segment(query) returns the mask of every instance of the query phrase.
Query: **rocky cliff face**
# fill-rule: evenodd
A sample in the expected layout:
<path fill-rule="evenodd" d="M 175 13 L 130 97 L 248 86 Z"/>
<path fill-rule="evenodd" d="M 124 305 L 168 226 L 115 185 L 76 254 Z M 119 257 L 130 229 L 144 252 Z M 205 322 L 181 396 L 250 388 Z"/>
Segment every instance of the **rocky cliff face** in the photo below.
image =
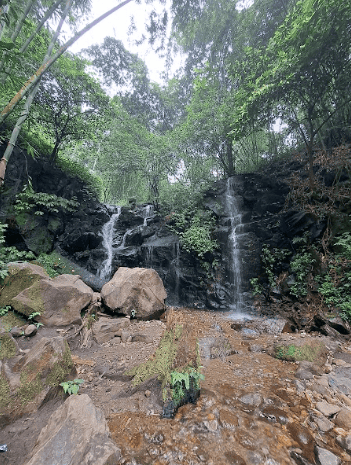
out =
<path fill-rule="evenodd" d="M 148 205 L 124 207 L 117 212 L 117 208 L 101 204 L 89 194 L 83 182 L 68 176 L 58 169 L 45 162 L 34 160 L 17 150 L 11 159 L 7 170 L 5 187 L 0 199 L 0 221 L 8 223 L 7 242 L 22 249 L 30 249 L 37 253 L 50 251 L 55 248 L 95 276 L 95 287 L 97 291 L 109 277 L 101 275 L 102 266 L 108 255 L 102 232 L 104 225 L 115 215 L 112 236 L 111 274 L 121 266 L 154 268 L 159 274 L 165 285 L 168 295 L 167 303 L 171 305 L 182 305 L 202 308 L 227 309 L 238 301 L 238 293 L 244 296 L 242 306 L 250 305 L 249 292 L 249 279 L 260 274 L 260 255 L 263 244 L 281 248 L 292 248 L 291 238 L 309 229 L 316 238 L 322 233 L 324 225 L 316 223 L 309 215 L 299 212 L 282 213 L 286 196 L 289 191 L 286 180 L 293 170 L 302 168 L 297 162 L 273 164 L 263 172 L 234 176 L 230 181 L 224 180 L 215 183 L 212 190 L 207 192 L 204 199 L 204 208 L 213 212 L 217 220 L 215 236 L 219 244 L 219 250 L 207 258 L 210 262 L 217 261 L 217 266 L 211 272 L 205 270 L 196 256 L 183 250 L 177 237 L 169 231 L 166 220 L 156 213 Z M 69 199 L 76 196 L 80 204 L 79 209 L 72 213 L 52 213 L 37 217 L 31 216 L 25 225 L 19 226 L 11 206 L 17 194 L 26 182 L 28 174 L 31 178 L 33 187 L 38 192 L 52 193 Z M 33 240 L 42 234 L 42 242 Z M 235 207 L 228 201 L 234 198 Z"/>

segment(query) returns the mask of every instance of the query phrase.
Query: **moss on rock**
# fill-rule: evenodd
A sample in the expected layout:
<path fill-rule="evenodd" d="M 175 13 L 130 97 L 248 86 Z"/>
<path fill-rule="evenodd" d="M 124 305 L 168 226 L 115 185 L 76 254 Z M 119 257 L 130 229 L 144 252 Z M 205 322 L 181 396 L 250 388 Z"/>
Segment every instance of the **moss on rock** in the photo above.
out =
<path fill-rule="evenodd" d="M 39 275 L 32 274 L 29 268 L 19 269 L 10 267 L 9 271 L 9 275 L 5 278 L 2 290 L 0 296 L 0 307 L 3 307 L 7 305 L 12 305 L 12 299 L 24 290 L 29 287 L 36 283 L 42 279 Z"/>
<path fill-rule="evenodd" d="M 3 334 L 0 334 L 0 360 L 4 359 L 5 358 L 10 358 L 16 355 L 17 351 L 17 348 L 15 343 L 13 339 L 10 334 L 5 333 L 1 333 Z"/>

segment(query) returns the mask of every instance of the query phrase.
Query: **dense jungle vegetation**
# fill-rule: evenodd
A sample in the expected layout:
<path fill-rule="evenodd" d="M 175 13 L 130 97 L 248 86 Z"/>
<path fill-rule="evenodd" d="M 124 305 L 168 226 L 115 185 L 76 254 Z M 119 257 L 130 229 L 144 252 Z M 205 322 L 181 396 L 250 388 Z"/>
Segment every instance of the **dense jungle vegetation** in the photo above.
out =
<path fill-rule="evenodd" d="M 201 0 L 149 0 L 154 9 L 146 20 L 145 40 L 172 62 L 173 52 L 180 51 L 185 55 L 184 66 L 170 79 L 165 72 L 163 84 L 151 81 L 146 63 L 128 50 L 120 40 L 110 37 L 76 55 L 68 51 L 75 38 L 89 31 L 96 21 L 85 27 L 79 26 L 91 9 L 91 0 L 0 0 L 0 142 L 7 144 L 4 160 L 9 160 L 14 146 L 20 147 L 34 157 L 42 157 L 89 181 L 101 201 L 125 205 L 132 196 L 139 203 L 150 202 L 163 207 L 165 213 L 176 212 L 185 220 L 203 192 L 217 179 L 239 173 L 256 171 L 272 160 L 297 154 L 308 163 L 308 177 L 301 179 L 297 173 L 291 180 L 290 204 L 329 220 L 340 205 L 349 216 L 350 190 L 348 184 L 338 185 L 341 174 L 350 172 L 351 108 L 351 62 L 350 58 L 351 16 L 351 0 Z M 323 169 L 334 173 L 332 185 L 327 187 L 318 176 Z M 118 23 L 118 9 L 133 0 L 125 0 L 108 12 L 115 15 Z M 331 285 L 326 281 L 323 286 L 325 296 L 330 299 Z M 64 30 L 69 25 L 73 38 L 66 42 Z M 0 163 L 0 177 L 4 177 L 6 162 Z M 350 236 L 343 236 L 344 246 L 349 250 Z M 330 275 L 334 290 L 338 287 L 336 278 Z M 349 265 L 350 257 L 346 257 L 339 267 Z M 141 31 L 134 33 L 137 41 Z M 325 243 L 320 248 L 326 253 Z"/>

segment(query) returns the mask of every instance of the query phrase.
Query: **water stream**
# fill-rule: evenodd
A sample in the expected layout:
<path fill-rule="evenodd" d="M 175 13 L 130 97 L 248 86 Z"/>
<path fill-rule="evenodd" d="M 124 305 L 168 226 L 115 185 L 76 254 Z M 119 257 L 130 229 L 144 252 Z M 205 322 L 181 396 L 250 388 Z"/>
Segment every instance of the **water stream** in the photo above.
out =
<path fill-rule="evenodd" d="M 121 213 L 121 207 L 117 207 L 117 212 L 113 214 L 108 222 L 103 226 L 102 230 L 103 242 L 102 244 L 106 252 L 107 256 L 105 260 L 102 264 L 99 273 L 99 278 L 102 280 L 106 280 L 110 278 L 112 267 L 114 239 L 114 228 L 117 221 Z"/>
<path fill-rule="evenodd" d="M 226 208 L 230 223 L 231 232 L 229 236 L 229 248 L 231 255 L 230 268 L 230 280 L 232 291 L 232 300 L 230 307 L 234 318 L 242 318 L 249 317 L 245 311 L 245 303 L 243 298 L 242 283 L 242 262 L 240 250 L 240 241 L 243 234 L 241 233 L 242 221 L 242 215 L 239 208 L 238 200 L 235 195 L 233 187 L 234 178 L 229 178 L 227 182 L 227 186 L 225 198 L 226 200 Z"/>

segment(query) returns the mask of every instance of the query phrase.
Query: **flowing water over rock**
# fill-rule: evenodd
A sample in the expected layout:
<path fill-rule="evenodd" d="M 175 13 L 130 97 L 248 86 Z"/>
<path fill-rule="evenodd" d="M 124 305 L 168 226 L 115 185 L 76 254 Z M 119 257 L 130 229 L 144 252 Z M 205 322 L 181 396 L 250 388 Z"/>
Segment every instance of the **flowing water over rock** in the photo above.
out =
<path fill-rule="evenodd" d="M 242 215 L 240 211 L 238 199 L 235 194 L 233 183 L 235 182 L 235 178 L 228 178 L 225 199 L 227 213 L 230 223 L 231 232 L 228 238 L 229 245 L 229 249 L 231 253 L 231 266 L 230 281 L 232 293 L 232 301 L 229 306 L 235 319 L 247 318 L 246 307 L 243 296 L 242 281 L 242 260 L 240 248 L 242 247 L 241 241 L 242 241 L 244 234 L 242 231 L 243 227 L 242 220 Z"/>
<path fill-rule="evenodd" d="M 117 221 L 121 213 L 121 207 L 117 207 L 117 212 L 113 214 L 108 222 L 103 226 L 102 230 L 103 242 L 102 244 L 105 249 L 107 254 L 107 258 L 102 264 L 99 274 L 99 278 L 102 280 L 106 280 L 110 277 L 112 269 L 113 252 L 114 238 L 114 228 Z"/>

